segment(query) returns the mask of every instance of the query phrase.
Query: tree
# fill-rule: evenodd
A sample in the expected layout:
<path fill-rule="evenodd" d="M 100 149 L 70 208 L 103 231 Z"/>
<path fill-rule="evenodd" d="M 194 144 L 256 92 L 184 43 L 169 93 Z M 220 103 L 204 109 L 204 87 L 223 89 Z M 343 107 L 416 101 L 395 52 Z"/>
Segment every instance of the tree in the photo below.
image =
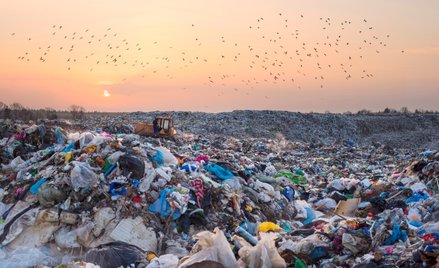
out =
<path fill-rule="evenodd" d="M 360 114 L 365 115 L 369 115 L 373 113 L 371 111 L 366 109 L 361 109 L 363 110 L 360 110 L 356 113 L 360 115 Z"/>
<path fill-rule="evenodd" d="M 409 109 L 406 107 L 402 107 L 401 109 L 401 113 L 407 114 L 410 113 Z"/>
<path fill-rule="evenodd" d="M 10 105 L 12 119 L 22 119 L 20 118 L 24 115 L 25 107 L 21 104 L 17 102 L 15 102 Z"/>
<path fill-rule="evenodd" d="M 47 107 L 44 109 L 45 117 L 50 120 L 54 120 L 58 118 L 58 116 L 56 110 L 52 108 L 48 107 Z"/>
<path fill-rule="evenodd" d="M 388 113 L 386 114 L 393 113 L 397 113 L 397 110 L 392 108 L 386 107 L 383 112 L 384 113 Z"/>
<path fill-rule="evenodd" d="M 0 101 L 0 117 L 2 118 L 6 118 L 10 116 L 10 111 L 8 105 Z"/>
<path fill-rule="evenodd" d="M 71 105 L 69 108 L 69 110 L 74 120 L 75 119 L 82 119 L 84 115 L 85 111 L 85 108 L 81 106 L 77 105 Z"/>
<path fill-rule="evenodd" d="M 23 105 L 17 102 L 15 102 L 10 105 L 11 110 L 16 111 L 24 110 L 25 109 Z"/>

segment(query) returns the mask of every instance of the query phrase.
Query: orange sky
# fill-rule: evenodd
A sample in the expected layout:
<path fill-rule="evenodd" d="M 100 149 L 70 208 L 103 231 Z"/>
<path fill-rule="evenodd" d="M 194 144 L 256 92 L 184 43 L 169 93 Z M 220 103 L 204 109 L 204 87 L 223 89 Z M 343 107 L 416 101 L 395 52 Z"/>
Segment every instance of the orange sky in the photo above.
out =
<path fill-rule="evenodd" d="M 107 0 L 83 1 L 0 1 L 0 102 L 11 103 L 17 101 L 28 107 L 52 107 L 63 110 L 72 104 L 82 105 L 88 110 L 110 111 L 167 110 L 228 111 L 238 109 L 266 109 L 300 111 L 354 111 L 364 108 L 375 110 L 391 107 L 398 108 L 403 107 L 439 110 L 439 9 L 439 0 L 413 1 L 391 0 L 352 1 L 346 0 L 322 1 L 205 1 L 148 1 L 142 0 L 120 1 Z"/>

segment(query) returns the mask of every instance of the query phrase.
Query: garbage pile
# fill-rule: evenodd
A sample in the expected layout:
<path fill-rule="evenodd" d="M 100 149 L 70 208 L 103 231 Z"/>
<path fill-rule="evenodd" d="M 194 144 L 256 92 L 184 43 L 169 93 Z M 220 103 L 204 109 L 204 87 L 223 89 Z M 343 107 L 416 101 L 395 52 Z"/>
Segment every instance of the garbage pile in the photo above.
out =
<path fill-rule="evenodd" d="M 435 151 L 414 152 L 380 145 L 364 147 L 348 142 L 319 146 L 280 139 L 240 139 L 228 137 L 182 134 L 177 142 L 139 136 L 131 133 L 128 127 L 116 134 L 98 130 L 70 132 L 58 126 L 20 125 L 0 140 L 1 159 L 0 182 L 0 267 L 86 267 L 376 267 L 439 267 L 439 153 Z"/>

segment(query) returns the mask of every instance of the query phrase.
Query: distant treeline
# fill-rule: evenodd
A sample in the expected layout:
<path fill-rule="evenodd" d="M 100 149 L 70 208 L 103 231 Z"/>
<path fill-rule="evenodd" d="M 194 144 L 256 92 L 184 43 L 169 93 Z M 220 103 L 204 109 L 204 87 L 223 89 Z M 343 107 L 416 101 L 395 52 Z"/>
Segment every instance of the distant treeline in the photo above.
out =
<path fill-rule="evenodd" d="M 38 109 L 34 109 L 28 108 L 17 102 L 8 105 L 0 101 L 0 119 L 6 119 L 28 121 L 48 120 L 65 119 L 81 119 L 85 117 L 86 111 L 82 106 L 77 105 L 73 105 L 69 106 L 67 110 L 56 110 L 50 107 Z"/>
<path fill-rule="evenodd" d="M 391 114 L 438 114 L 439 112 L 439 111 L 431 110 L 420 109 L 416 109 L 413 111 L 410 110 L 406 107 L 402 107 L 402 108 L 398 110 L 393 108 L 388 108 L 388 107 L 381 111 L 374 112 L 370 110 L 364 109 L 359 110 L 356 114 L 363 115 L 372 115 Z M 355 114 L 349 111 L 344 113 L 345 114 Z"/>
<path fill-rule="evenodd" d="M 0 101 L 0 119 L 6 119 L 28 121 L 48 120 L 65 119 L 82 119 L 87 115 L 99 115 L 118 114 L 116 113 L 97 112 L 97 111 L 87 113 L 84 107 L 77 105 L 71 105 L 65 110 L 56 110 L 50 107 L 38 109 L 34 109 L 28 108 L 17 102 L 8 105 Z M 439 114 L 439 111 L 419 109 L 412 111 L 405 107 L 400 108 L 402 109 L 386 108 L 382 111 L 373 111 L 366 109 L 362 109 L 357 112 L 351 112 L 349 111 L 342 113 L 346 115 L 381 115 L 386 114 L 390 115 L 403 114 Z M 332 113 L 328 111 L 327 113 Z"/>

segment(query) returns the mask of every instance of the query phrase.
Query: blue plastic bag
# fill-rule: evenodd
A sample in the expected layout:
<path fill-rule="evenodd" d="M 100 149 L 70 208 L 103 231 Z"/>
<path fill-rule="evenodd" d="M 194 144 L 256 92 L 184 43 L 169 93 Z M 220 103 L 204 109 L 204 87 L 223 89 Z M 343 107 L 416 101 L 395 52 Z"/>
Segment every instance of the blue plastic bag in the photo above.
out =
<path fill-rule="evenodd" d="M 407 232 L 404 230 L 400 230 L 400 225 L 396 224 L 393 225 L 392 235 L 385 240 L 384 243 L 386 245 L 393 245 L 396 241 L 400 240 L 404 242 L 407 240 Z"/>
<path fill-rule="evenodd" d="M 155 163 L 156 161 L 157 166 L 159 167 L 164 165 L 164 157 L 162 152 L 158 150 L 156 150 L 156 155 L 152 157 L 152 159 Z"/>
<path fill-rule="evenodd" d="M 198 170 L 200 166 L 198 162 L 192 161 L 184 163 L 181 167 L 181 169 L 186 171 L 187 172 L 192 172 Z"/>
<path fill-rule="evenodd" d="M 223 180 L 229 179 L 235 176 L 228 170 L 216 164 L 212 164 L 207 166 L 206 165 L 205 169 L 213 174 L 219 178 Z"/>
<path fill-rule="evenodd" d="M 316 262 L 321 259 L 324 258 L 329 255 L 328 248 L 319 246 L 318 246 L 314 248 L 309 255 L 309 258 L 314 262 Z"/>
<path fill-rule="evenodd" d="M 43 178 L 41 179 L 31 186 L 29 191 L 34 195 L 37 194 L 38 191 L 40 186 L 45 182 L 46 182 L 46 178 Z"/>
<path fill-rule="evenodd" d="M 118 182 L 113 182 L 110 184 L 110 188 L 109 191 L 113 196 L 118 195 L 125 195 L 126 193 L 126 188 L 122 186 L 124 185 Z"/>
<path fill-rule="evenodd" d="M 408 204 L 409 203 L 417 202 L 421 200 L 425 200 L 429 198 L 429 195 L 427 193 L 419 192 L 406 199 L 406 203 Z"/>
<path fill-rule="evenodd" d="M 66 153 L 69 152 L 75 148 L 75 144 L 73 143 L 70 144 L 62 151 Z"/>
<path fill-rule="evenodd" d="M 294 188 L 293 188 L 289 186 L 288 186 L 284 188 L 282 193 L 288 200 L 289 201 L 291 202 L 294 198 L 295 192 Z"/>
<path fill-rule="evenodd" d="M 172 194 L 173 190 L 169 188 L 164 188 L 160 193 L 160 197 L 154 203 L 149 206 L 149 211 L 160 214 L 163 217 L 168 217 L 170 216 L 172 212 L 172 208 L 168 201 L 167 202 L 167 197 L 171 192 Z M 178 219 L 181 215 L 180 209 L 176 208 L 175 207 L 174 212 L 172 217 L 174 221 L 175 220 Z"/>
<path fill-rule="evenodd" d="M 305 225 L 312 222 L 316 217 L 314 212 L 312 208 L 306 207 L 305 209 L 307 213 L 307 219 L 302 223 Z"/>
<path fill-rule="evenodd" d="M 61 131 L 60 127 L 58 127 L 55 129 L 56 143 L 59 144 L 64 144 L 64 137 Z"/>

